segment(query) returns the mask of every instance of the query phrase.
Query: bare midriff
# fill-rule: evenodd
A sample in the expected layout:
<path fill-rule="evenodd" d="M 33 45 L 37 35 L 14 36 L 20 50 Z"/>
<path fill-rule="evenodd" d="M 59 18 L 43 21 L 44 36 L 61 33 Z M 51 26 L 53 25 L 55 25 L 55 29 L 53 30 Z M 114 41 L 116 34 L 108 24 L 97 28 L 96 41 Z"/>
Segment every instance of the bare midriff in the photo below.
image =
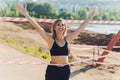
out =
<path fill-rule="evenodd" d="M 51 63 L 54 64 L 67 64 L 68 62 L 68 56 L 51 56 Z"/>

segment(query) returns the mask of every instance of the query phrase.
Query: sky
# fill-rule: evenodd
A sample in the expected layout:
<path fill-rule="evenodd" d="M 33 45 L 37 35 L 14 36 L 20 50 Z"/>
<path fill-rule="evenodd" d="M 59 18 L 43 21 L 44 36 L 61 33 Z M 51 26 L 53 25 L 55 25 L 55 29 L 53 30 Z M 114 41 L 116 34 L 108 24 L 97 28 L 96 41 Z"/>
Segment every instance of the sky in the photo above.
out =
<path fill-rule="evenodd" d="M 61 2 L 60 1 L 62 0 L 18 0 L 21 2 L 32 1 L 34 2 L 41 1 L 39 2 L 44 1 L 52 1 L 50 2 L 55 1 Z M 1 7 L 5 6 L 5 0 L 0 0 L 0 7 Z M 115 2 L 120 1 L 120 0 L 97 0 L 97 1 L 99 1 L 103 1 L 103 2 L 107 1 L 111 1 Z M 12 2 L 17 0 L 6 0 L 7 1 L 9 1 Z M 85 1 L 83 0 L 73 0 L 77 2 L 78 1 Z M 93 0 L 91 1 L 96 1 L 94 0 Z M 69 1 L 70 0 L 68 0 L 68 1 Z M 89 1 L 90 0 L 88 0 L 88 1 Z"/>

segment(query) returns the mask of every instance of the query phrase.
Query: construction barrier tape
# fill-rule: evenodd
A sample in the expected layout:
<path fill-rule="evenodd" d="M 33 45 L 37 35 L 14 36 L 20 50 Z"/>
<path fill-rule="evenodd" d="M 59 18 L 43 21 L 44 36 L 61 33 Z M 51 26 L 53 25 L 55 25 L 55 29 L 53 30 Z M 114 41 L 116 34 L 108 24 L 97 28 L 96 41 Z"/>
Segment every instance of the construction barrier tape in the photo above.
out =
<path fill-rule="evenodd" d="M 98 20 L 92 20 L 88 23 L 95 24 L 120 24 L 120 21 L 112 21 Z M 22 22 L 29 21 L 25 18 L 20 18 L 6 17 L 0 17 L 0 20 L 3 21 L 15 21 Z M 45 22 L 52 23 L 56 20 L 54 19 L 43 19 L 35 18 L 37 19 L 33 19 L 37 22 Z M 66 23 L 83 23 L 85 21 L 83 20 L 65 20 Z"/>

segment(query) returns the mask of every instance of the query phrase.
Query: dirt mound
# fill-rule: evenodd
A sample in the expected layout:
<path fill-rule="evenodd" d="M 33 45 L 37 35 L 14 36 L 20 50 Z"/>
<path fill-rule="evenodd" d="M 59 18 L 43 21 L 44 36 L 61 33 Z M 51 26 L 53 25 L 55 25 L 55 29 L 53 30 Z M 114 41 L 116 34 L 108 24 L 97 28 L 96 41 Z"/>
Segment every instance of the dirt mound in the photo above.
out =
<path fill-rule="evenodd" d="M 20 43 L 20 44 L 27 45 L 31 47 L 37 45 L 39 45 L 41 53 L 42 52 L 48 52 L 47 45 L 46 43 L 41 37 L 36 30 L 32 30 L 31 28 L 27 29 L 24 28 L 28 25 L 29 25 L 31 24 L 27 24 L 23 25 L 25 24 L 19 24 L 21 23 L 18 24 L 10 22 L 0 22 L 0 36 L 1 36 L 6 40 L 14 40 Z"/>
<path fill-rule="evenodd" d="M 24 29 L 36 29 L 28 22 L 11 22 L 18 26 L 22 27 Z M 42 27 L 43 27 L 45 31 L 50 32 L 51 32 L 51 26 L 52 24 L 51 23 L 39 22 L 38 24 Z"/>
<path fill-rule="evenodd" d="M 109 35 L 104 34 L 94 33 L 90 33 L 86 31 L 87 32 L 83 32 L 79 35 L 78 39 L 76 39 L 74 43 L 85 44 L 90 45 L 94 45 L 107 46 L 108 44 L 115 35 L 116 34 L 107 34 Z M 117 45 L 118 45 L 118 44 L 117 43 Z"/>
<path fill-rule="evenodd" d="M 84 31 L 82 32 L 81 32 L 77 39 L 76 39 L 71 43 L 75 44 L 86 45 L 92 45 L 103 46 L 107 46 L 112 39 L 115 35 L 116 34 L 102 34 L 89 31 Z M 116 48 L 112 50 L 114 51 L 118 51 L 119 53 L 120 49 L 120 48 Z M 116 44 L 116 46 L 120 46 L 120 39 Z M 75 30 L 70 30 L 69 28 L 69 32 L 71 32 Z"/>

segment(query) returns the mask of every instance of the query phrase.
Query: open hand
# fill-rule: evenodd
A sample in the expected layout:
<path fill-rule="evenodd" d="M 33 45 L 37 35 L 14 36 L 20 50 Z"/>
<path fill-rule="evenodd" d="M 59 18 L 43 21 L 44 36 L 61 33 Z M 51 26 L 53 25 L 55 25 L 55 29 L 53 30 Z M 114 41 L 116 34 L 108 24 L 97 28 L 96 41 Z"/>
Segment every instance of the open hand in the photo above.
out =
<path fill-rule="evenodd" d="M 17 5 L 16 3 L 16 8 L 19 12 L 25 16 L 28 14 L 24 7 L 19 3 Z"/>
<path fill-rule="evenodd" d="M 99 7 L 95 7 L 93 11 L 93 17 L 97 15 L 99 13 L 98 8 Z"/>
<path fill-rule="evenodd" d="M 90 19 L 91 19 L 98 14 L 98 7 L 95 7 L 90 15 Z"/>

